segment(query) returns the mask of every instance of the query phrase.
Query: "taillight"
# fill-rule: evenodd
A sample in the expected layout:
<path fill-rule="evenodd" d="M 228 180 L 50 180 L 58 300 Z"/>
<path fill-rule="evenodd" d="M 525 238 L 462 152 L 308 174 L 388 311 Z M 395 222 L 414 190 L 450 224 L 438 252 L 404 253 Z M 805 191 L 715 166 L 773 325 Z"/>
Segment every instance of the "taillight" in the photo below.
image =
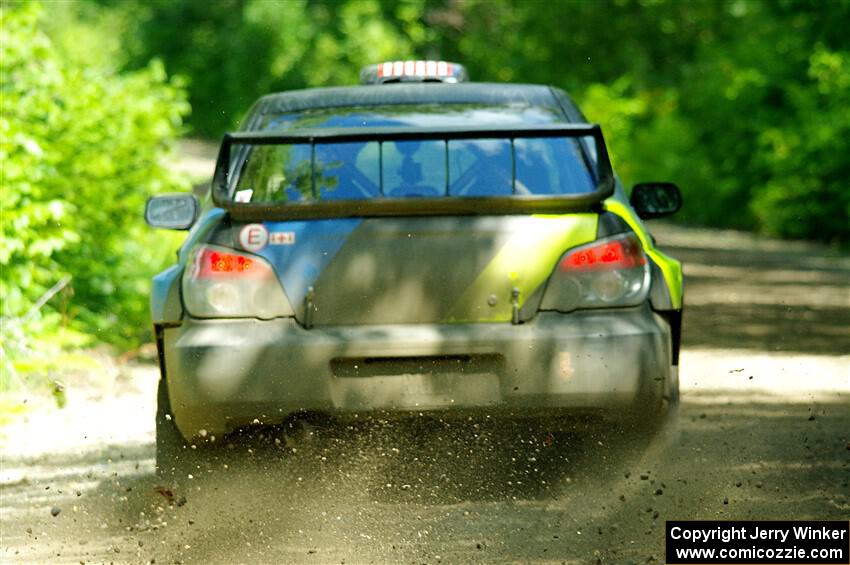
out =
<path fill-rule="evenodd" d="M 646 259 L 641 249 L 640 244 L 636 237 L 631 234 L 617 239 L 595 243 L 590 246 L 577 249 L 566 254 L 560 262 L 560 270 L 567 272 L 627 269 L 646 265 Z"/>
<path fill-rule="evenodd" d="M 645 300 L 649 289 L 649 270 L 646 257 L 637 236 L 631 233 L 596 241 L 591 244 L 568 251 L 562 258 L 548 285 L 540 309 L 547 310 L 569 311 L 581 308 L 617 307 L 638 305 Z"/>
<path fill-rule="evenodd" d="M 261 278 L 267 275 L 269 268 L 265 265 L 258 263 L 255 259 L 241 254 L 221 251 L 209 248 L 201 248 L 197 258 L 199 267 L 198 272 L 201 277 L 257 277 Z"/>
<path fill-rule="evenodd" d="M 183 297 L 188 312 L 197 317 L 254 317 L 267 319 L 282 316 L 293 316 L 293 311 L 271 265 L 261 257 L 218 246 L 201 245 L 193 252 L 183 279 Z"/>

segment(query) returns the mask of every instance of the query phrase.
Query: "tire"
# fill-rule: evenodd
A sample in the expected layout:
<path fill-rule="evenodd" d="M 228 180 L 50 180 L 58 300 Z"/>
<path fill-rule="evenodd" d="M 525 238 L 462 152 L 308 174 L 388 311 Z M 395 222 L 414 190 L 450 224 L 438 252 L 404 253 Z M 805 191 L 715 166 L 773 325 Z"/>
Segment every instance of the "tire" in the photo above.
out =
<path fill-rule="evenodd" d="M 644 439 L 651 439 L 657 436 L 674 425 L 678 417 L 680 397 L 679 392 L 678 366 L 673 365 L 669 366 L 669 377 L 665 379 L 665 386 L 660 398 L 654 397 L 649 406 L 645 405 L 633 408 L 619 423 L 620 432 L 624 435 Z"/>
<path fill-rule="evenodd" d="M 671 375 L 669 387 L 667 393 L 667 395 L 670 411 L 677 411 L 680 403 L 679 369 L 679 365 L 672 365 L 670 371 L 670 375 Z"/>
<path fill-rule="evenodd" d="M 680 405 L 679 365 L 674 365 L 670 367 L 670 375 L 669 384 L 664 402 L 664 408 L 665 412 L 663 418 L 663 424 L 666 425 L 674 424 L 678 417 Z"/>
<path fill-rule="evenodd" d="M 195 450 L 185 440 L 177 427 L 171 414 L 167 385 L 165 378 L 161 378 L 158 386 L 156 420 L 156 473 L 160 479 L 171 484 L 178 483 L 185 479 L 198 464 Z"/>

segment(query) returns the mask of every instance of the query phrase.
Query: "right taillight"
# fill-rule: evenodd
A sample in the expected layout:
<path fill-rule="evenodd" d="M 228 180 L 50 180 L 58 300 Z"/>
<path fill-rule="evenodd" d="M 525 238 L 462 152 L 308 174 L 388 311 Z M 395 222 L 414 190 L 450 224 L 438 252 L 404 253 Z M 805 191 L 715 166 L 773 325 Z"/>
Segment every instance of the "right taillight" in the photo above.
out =
<path fill-rule="evenodd" d="M 223 247 L 211 245 L 199 245 L 192 254 L 183 278 L 183 296 L 187 311 L 195 317 L 253 317 L 266 319 L 283 316 L 293 316 L 294 312 L 271 265 L 261 257 Z"/>
<path fill-rule="evenodd" d="M 646 257 L 636 236 L 631 233 L 596 241 L 591 244 L 570 250 L 564 254 L 550 280 L 540 306 L 541 310 L 555 310 L 565 312 L 581 308 L 621 307 L 638 305 L 645 300 L 649 289 L 649 269 Z"/>

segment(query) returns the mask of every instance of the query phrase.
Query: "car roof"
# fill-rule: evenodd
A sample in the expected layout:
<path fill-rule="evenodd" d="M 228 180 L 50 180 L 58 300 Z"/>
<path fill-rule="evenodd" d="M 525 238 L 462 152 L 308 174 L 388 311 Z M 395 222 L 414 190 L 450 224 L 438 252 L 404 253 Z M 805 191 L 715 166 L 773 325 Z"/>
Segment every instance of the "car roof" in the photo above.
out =
<path fill-rule="evenodd" d="M 303 89 L 266 95 L 257 102 L 253 111 L 261 114 L 289 112 L 324 108 L 393 105 L 441 104 L 527 105 L 532 106 L 561 107 L 552 87 L 541 85 L 501 83 L 470 83 L 452 84 L 430 83 L 395 83 L 391 84 Z"/>

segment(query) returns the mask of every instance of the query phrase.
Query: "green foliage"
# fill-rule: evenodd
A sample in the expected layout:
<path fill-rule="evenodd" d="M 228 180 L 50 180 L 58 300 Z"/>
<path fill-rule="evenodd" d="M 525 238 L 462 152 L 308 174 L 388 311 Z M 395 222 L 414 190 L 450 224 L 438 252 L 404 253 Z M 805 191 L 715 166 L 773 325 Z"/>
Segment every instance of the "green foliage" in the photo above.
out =
<path fill-rule="evenodd" d="M 579 100 L 590 120 L 602 122 L 619 173 L 626 184 L 648 180 L 671 180 L 679 183 L 685 195 L 685 206 L 677 219 L 700 224 L 758 230 L 771 234 L 849 243 L 850 216 L 848 212 L 847 169 L 850 165 L 847 130 L 850 38 L 843 30 L 850 28 L 850 1 L 817 3 L 790 0 L 781 2 L 613 0 L 550 3 L 542 10 L 539 4 L 499 0 L 474 0 L 461 3 L 438 3 L 423 17 L 437 26 L 441 54 L 467 62 L 473 77 L 555 84 L 568 90 Z"/>
<path fill-rule="evenodd" d="M 4 366 L 15 353 L 27 349 L 27 335 L 42 334 L 60 326 L 89 334 L 96 333 L 101 340 L 128 346 L 150 332 L 145 308 L 149 276 L 162 265 L 169 245 L 145 228 L 140 218 L 146 197 L 155 192 L 187 188 L 162 165 L 170 150 L 170 141 L 179 131 L 182 117 L 189 110 L 179 85 L 167 80 L 162 64 L 154 62 L 135 72 L 118 74 L 103 61 L 96 49 L 90 61 L 74 42 L 53 41 L 45 32 L 45 14 L 37 3 L 3 5 L 0 9 L 0 41 L 2 114 L 0 118 L 2 175 L 0 249 Z M 40 309 L 33 305 L 47 290 L 65 276 L 71 276 L 70 284 Z M 73 21 L 61 29 L 66 34 L 74 34 Z M 91 34 L 97 30 L 85 26 L 75 31 Z"/>
<path fill-rule="evenodd" d="M 765 231 L 772 234 L 803 238 L 824 239 L 831 236 L 850 241 L 850 191 L 847 186 L 850 175 L 850 53 L 832 52 L 821 46 L 810 56 L 807 76 L 815 88 L 808 88 L 798 84 L 788 90 L 789 121 L 765 129 L 760 135 L 759 154 L 764 166 L 771 173 L 769 181 L 757 190 L 750 209 Z"/>
<path fill-rule="evenodd" d="M 144 66 L 152 56 L 161 57 L 170 72 L 187 76 L 193 111 L 191 125 L 198 134 L 216 136 L 235 125 L 256 97 L 277 90 L 356 83 L 358 69 L 367 63 L 412 56 L 438 57 L 465 62 L 475 80 L 551 83 L 571 92 L 591 119 L 603 123 L 621 177 L 627 184 L 654 179 L 678 181 L 687 199 L 679 220 L 709 225 L 760 230 L 771 234 L 844 242 L 848 240 L 847 192 L 840 184 L 847 176 L 847 82 L 850 53 L 850 2 L 711 0 L 601 0 L 594 2 L 529 2 L 517 0 L 277 0 L 181 0 L 153 3 L 126 0 L 115 11 L 133 14 L 140 25 L 129 33 L 125 59 L 133 66 Z"/>
<path fill-rule="evenodd" d="M 186 77 L 189 85 L 189 100 L 193 110 L 190 124 L 196 134 L 214 137 L 235 126 L 257 97 L 270 92 L 298 88 L 356 83 L 362 62 L 412 55 L 414 51 L 407 33 L 424 38 L 424 26 L 417 22 L 416 2 L 398 7 L 399 19 L 385 12 L 376 0 L 306 2 L 302 0 L 273 1 L 239 0 L 183 0 L 178 2 L 127 2 L 119 8 L 132 14 L 140 24 L 127 32 L 133 37 L 128 52 L 130 68 L 144 66 L 153 57 L 162 57 L 170 73 Z"/>

